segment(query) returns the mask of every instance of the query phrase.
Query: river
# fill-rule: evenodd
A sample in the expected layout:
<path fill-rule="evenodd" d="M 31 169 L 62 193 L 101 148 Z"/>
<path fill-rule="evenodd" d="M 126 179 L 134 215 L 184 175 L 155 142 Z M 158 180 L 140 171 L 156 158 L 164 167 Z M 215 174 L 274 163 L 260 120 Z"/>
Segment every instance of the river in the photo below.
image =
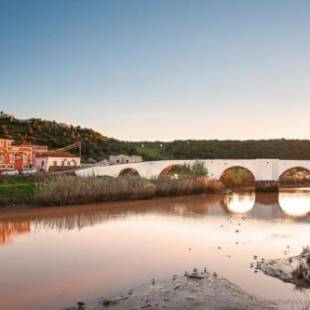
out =
<path fill-rule="evenodd" d="M 99 297 L 115 295 L 155 279 L 163 278 L 192 269 L 207 267 L 211 272 L 215 271 L 238 285 L 246 291 L 268 299 L 276 300 L 282 309 L 295 309 L 305 299 L 310 299 L 309 291 L 301 291 L 288 284 L 254 271 L 250 266 L 254 255 L 268 259 L 300 254 L 303 246 L 309 245 L 310 229 L 310 190 L 300 189 L 271 194 L 237 193 L 229 195 L 206 195 L 159 199 L 131 202 L 123 202 L 49 208 L 8 209 L 0 210 L 0 309 L 58 309 L 74 304 L 80 300 L 94 300 Z"/>

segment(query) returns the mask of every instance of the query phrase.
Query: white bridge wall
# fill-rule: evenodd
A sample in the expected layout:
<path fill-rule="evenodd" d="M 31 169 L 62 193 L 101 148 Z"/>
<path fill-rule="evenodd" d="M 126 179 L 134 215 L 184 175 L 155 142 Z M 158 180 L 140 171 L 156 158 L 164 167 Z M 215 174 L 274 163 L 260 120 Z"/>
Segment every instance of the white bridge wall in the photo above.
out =
<path fill-rule="evenodd" d="M 206 167 L 208 170 L 208 175 L 215 179 L 220 179 L 225 170 L 236 166 L 245 168 L 252 172 L 256 181 L 277 181 L 282 174 L 289 169 L 293 168 L 300 167 L 310 170 L 310 160 L 289 160 L 267 159 L 247 159 L 243 160 L 227 159 L 216 159 L 212 160 L 199 160 L 200 162 L 204 162 Z M 153 161 L 106 166 L 98 166 L 77 170 L 75 174 L 82 177 L 99 176 L 106 176 L 117 177 L 122 170 L 129 168 L 135 169 L 141 177 L 149 178 L 158 177 L 163 170 L 168 167 L 174 165 L 192 164 L 197 160 L 167 160 L 165 161 Z"/>

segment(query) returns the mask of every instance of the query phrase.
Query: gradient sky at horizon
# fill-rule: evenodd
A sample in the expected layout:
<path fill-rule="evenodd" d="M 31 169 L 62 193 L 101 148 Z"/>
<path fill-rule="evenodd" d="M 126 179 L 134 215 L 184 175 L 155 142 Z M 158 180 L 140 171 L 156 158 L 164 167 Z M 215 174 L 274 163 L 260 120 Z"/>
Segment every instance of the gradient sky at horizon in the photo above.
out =
<path fill-rule="evenodd" d="M 259 1 L 223 0 L 206 1 L 160 0 L 155 1 L 129 0 L 91 1 L 71 0 L 35 1 L 0 0 L 0 109 L 22 118 L 39 117 L 93 128 L 109 136 L 127 140 L 222 139 L 297 138 L 310 138 L 310 1 L 264 0 Z"/>

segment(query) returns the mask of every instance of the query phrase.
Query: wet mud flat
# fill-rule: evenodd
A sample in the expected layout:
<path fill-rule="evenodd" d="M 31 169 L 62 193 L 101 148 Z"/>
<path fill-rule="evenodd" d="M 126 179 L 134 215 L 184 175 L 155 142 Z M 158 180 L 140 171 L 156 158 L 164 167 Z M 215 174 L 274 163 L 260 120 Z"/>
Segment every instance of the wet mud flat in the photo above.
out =
<path fill-rule="evenodd" d="M 210 273 L 205 270 L 201 273 L 194 269 L 193 273 L 186 273 L 183 275 L 175 275 L 170 278 L 158 281 L 154 279 L 149 283 L 135 289 L 130 289 L 126 294 L 111 298 L 101 297 L 98 301 L 91 303 L 78 302 L 76 306 L 63 309 L 68 310 L 97 310 L 101 309 L 126 310 L 151 309 L 158 310 L 186 310 L 220 310 L 218 309 L 259 310 L 278 309 L 278 307 L 274 302 L 259 298 L 242 290 L 236 285 L 224 278 L 220 277 L 215 273 Z"/>
<path fill-rule="evenodd" d="M 297 287 L 310 289 L 310 246 L 304 248 L 300 255 L 295 256 L 287 258 L 277 259 L 262 261 L 258 262 L 256 268 L 260 270 L 264 273 L 268 275 L 279 279 L 285 282 L 291 283 L 296 285 Z"/>

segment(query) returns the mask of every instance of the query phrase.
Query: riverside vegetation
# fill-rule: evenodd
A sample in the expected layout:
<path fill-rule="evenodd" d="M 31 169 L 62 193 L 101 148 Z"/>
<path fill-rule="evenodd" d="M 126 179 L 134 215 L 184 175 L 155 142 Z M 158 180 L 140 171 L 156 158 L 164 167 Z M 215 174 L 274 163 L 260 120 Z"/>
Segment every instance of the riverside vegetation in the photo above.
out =
<path fill-rule="evenodd" d="M 183 171 L 179 178 L 173 178 L 169 175 L 150 180 L 145 179 L 138 176 L 125 176 L 116 178 L 108 177 L 97 177 L 83 178 L 70 175 L 63 175 L 41 174 L 34 176 L 24 177 L 20 176 L 12 177 L 3 177 L 0 186 L 0 205 L 7 205 L 18 204 L 57 205 L 80 204 L 87 203 L 109 201 L 144 199 L 162 196 L 185 195 L 203 193 L 214 193 L 223 191 L 224 187 L 222 182 L 214 180 L 208 178 L 206 169 L 201 162 L 196 162 L 190 167 L 177 167 L 172 173 Z"/>
<path fill-rule="evenodd" d="M 249 191 L 255 190 L 255 180 L 252 174 L 248 170 L 238 167 L 226 170 L 220 181 L 215 180 L 208 177 L 208 171 L 202 162 L 198 161 L 191 165 L 178 165 L 169 167 L 162 172 L 160 177 L 149 180 L 134 174 L 129 169 L 127 174 L 115 178 L 111 177 L 94 177 L 84 178 L 73 175 L 46 174 L 42 173 L 35 176 L 5 176 L 0 177 L 0 205 L 25 204 L 52 205 L 83 204 L 83 203 L 100 202 L 122 200 L 131 200 L 144 199 L 156 197 L 185 195 L 207 193 L 221 193 L 226 190 Z M 308 171 L 298 170 L 288 171 L 280 181 L 281 185 L 285 187 L 307 185 L 309 184 L 310 175 Z M 260 188 L 259 191 L 278 191 L 278 187 L 273 188 Z"/>

